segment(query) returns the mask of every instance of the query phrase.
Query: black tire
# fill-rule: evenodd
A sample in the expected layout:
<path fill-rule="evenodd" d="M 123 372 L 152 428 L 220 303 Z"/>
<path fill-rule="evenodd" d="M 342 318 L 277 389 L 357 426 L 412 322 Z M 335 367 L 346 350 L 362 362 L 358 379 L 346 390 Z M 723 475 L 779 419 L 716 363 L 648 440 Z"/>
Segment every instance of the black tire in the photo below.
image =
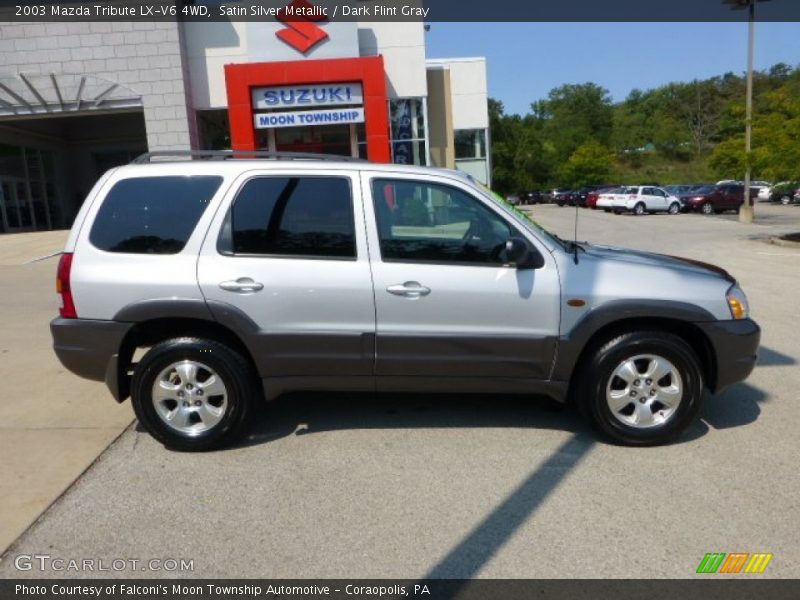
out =
<path fill-rule="evenodd" d="M 578 378 L 574 398 L 582 414 L 589 419 L 594 427 L 609 440 L 626 445 L 637 446 L 646 446 L 662 444 L 675 438 L 691 423 L 699 411 L 703 397 L 703 376 L 696 353 L 681 337 L 662 331 L 639 331 L 622 334 L 597 347 L 581 366 L 576 374 Z M 644 428 L 635 427 L 624 423 L 613 414 L 606 399 L 606 393 L 615 369 L 627 359 L 644 354 L 652 354 L 666 359 L 672 363 L 680 376 L 683 386 L 681 399 L 670 418 L 663 423 Z M 634 409 L 636 403 L 631 400 Z"/>
<path fill-rule="evenodd" d="M 634 207 L 632 212 L 636 215 L 639 216 L 645 215 L 647 211 L 645 206 L 643 202 L 638 202 Z"/>
<path fill-rule="evenodd" d="M 782 205 L 787 205 L 791 203 L 791 197 L 787 195 L 785 195 L 781 197 L 780 201 Z"/>
<path fill-rule="evenodd" d="M 715 211 L 712 204 L 709 202 L 705 202 L 701 207 L 700 211 L 705 215 L 710 215 L 714 214 Z"/>
<path fill-rule="evenodd" d="M 132 380 L 132 403 L 137 419 L 149 433 L 168 448 L 183 451 L 205 451 L 220 448 L 232 442 L 241 434 L 258 396 L 257 379 L 248 362 L 239 352 L 220 342 L 199 338 L 183 337 L 164 341 L 152 347 L 137 365 Z M 168 426 L 156 410 L 152 397 L 156 377 L 173 363 L 186 360 L 208 366 L 221 380 L 227 393 L 225 409 L 218 423 L 203 432 L 192 435 L 182 433 Z"/>

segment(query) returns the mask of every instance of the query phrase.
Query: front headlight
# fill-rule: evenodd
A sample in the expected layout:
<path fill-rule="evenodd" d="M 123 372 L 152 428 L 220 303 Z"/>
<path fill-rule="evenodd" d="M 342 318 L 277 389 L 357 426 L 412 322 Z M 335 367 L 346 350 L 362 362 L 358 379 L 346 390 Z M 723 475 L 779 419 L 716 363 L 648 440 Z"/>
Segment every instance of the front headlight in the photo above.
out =
<path fill-rule="evenodd" d="M 727 292 L 726 297 L 731 313 L 733 319 L 743 319 L 749 317 L 749 307 L 747 298 L 745 294 L 738 284 L 734 284 Z"/>

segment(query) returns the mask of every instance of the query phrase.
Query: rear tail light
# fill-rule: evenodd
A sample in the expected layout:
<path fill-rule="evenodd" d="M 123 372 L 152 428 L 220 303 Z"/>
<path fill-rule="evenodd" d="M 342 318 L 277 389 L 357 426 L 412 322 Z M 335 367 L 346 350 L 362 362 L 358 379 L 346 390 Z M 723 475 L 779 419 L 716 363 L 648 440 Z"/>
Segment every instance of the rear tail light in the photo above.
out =
<path fill-rule="evenodd" d="M 70 279 L 73 256 L 73 253 L 63 253 L 60 259 L 57 271 L 56 289 L 61 299 L 61 305 L 59 311 L 61 317 L 66 318 L 77 318 L 77 315 L 71 291 Z"/>

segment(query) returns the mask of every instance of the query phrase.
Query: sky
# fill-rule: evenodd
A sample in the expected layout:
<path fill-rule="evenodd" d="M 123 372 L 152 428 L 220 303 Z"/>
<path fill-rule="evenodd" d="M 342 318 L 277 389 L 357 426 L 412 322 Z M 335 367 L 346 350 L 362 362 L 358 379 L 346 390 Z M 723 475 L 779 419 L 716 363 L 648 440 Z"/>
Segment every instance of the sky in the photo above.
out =
<path fill-rule="evenodd" d="M 545 98 L 550 90 L 563 84 L 593 82 L 608 89 L 614 101 L 622 101 L 634 88 L 647 89 L 671 82 L 707 78 L 727 72 L 744 73 L 747 62 L 747 25 L 743 23 L 442 23 L 434 22 L 426 34 L 427 56 L 433 58 L 487 56 L 489 95 L 503 102 L 507 113 L 526 114 L 532 101 Z M 757 23 L 755 39 L 755 69 L 765 69 L 780 61 L 793 66 L 800 66 L 800 23 Z"/>

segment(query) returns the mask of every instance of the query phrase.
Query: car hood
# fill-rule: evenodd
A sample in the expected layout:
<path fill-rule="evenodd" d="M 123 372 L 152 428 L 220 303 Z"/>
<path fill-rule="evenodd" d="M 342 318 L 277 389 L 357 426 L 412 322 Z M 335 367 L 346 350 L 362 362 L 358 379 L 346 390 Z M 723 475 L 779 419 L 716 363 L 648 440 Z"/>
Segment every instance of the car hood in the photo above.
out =
<path fill-rule="evenodd" d="M 672 269 L 699 274 L 710 275 L 734 283 L 735 279 L 725 270 L 715 265 L 682 257 L 639 251 L 626 248 L 588 244 L 582 245 L 588 256 L 604 260 L 611 260 L 648 266 Z"/>

